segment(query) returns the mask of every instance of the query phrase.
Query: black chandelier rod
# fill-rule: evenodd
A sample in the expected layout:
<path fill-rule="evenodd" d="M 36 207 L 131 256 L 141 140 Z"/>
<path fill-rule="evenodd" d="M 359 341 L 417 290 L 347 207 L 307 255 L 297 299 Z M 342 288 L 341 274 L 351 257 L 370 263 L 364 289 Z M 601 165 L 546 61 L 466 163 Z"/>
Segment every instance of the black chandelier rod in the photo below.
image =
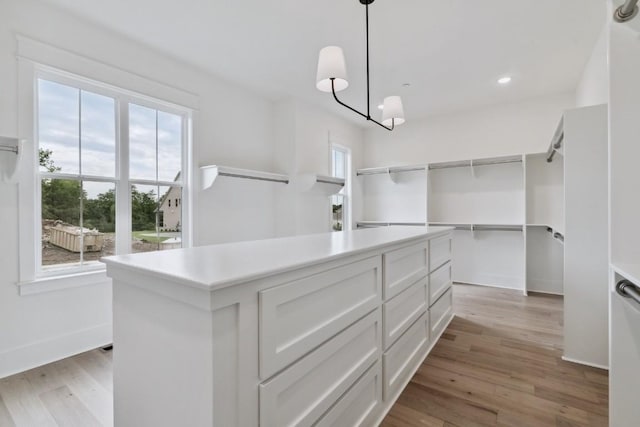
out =
<path fill-rule="evenodd" d="M 370 117 L 370 83 L 369 46 L 369 20 L 368 7 L 370 2 L 368 0 L 365 4 L 366 28 L 366 73 L 367 95 L 367 114 L 362 113 L 339 100 L 336 94 L 334 84 L 335 78 L 331 78 L 332 92 L 335 100 L 341 105 L 347 108 L 365 118 L 366 120 L 371 121 L 389 131 L 393 130 L 395 126 L 395 120 L 393 117 L 391 127 L 388 127 Z"/>

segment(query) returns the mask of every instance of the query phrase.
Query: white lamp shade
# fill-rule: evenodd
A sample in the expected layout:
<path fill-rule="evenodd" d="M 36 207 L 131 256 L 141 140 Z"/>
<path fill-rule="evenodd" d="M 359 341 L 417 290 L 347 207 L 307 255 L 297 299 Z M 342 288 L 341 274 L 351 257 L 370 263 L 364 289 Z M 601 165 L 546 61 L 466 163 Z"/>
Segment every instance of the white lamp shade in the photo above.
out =
<path fill-rule="evenodd" d="M 392 127 L 392 122 L 395 126 L 403 124 L 405 121 L 403 108 L 402 101 L 400 96 L 389 96 L 384 99 L 382 115 L 382 124 L 388 127 Z"/>
<path fill-rule="evenodd" d="M 327 92 L 332 92 L 332 88 L 331 79 L 334 78 L 334 90 L 337 92 L 346 89 L 348 85 L 345 60 L 343 51 L 340 47 L 334 46 L 328 46 L 320 50 L 318 62 L 316 86 L 320 91 Z"/>

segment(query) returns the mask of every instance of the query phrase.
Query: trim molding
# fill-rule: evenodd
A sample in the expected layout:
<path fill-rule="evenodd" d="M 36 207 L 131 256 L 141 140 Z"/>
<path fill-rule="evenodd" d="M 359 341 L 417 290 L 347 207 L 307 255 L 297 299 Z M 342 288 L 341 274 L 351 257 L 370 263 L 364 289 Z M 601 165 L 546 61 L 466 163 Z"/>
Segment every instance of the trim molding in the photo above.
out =
<path fill-rule="evenodd" d="M 0 353 L 0 379 L 18 373 L 106 345 L 112 343 L 112 323 L 106 323 L 92 328 L 86 329 L 40 341 Z"/>
<path fill-rule="evenodd" d="M 568 362 L 579 364 L 596 368 L 605 370 L 609 371 L 609 366 L 601 365 L 584 361 L 579 360 L 567 357 L 563 355 L 561 359 Z"/>

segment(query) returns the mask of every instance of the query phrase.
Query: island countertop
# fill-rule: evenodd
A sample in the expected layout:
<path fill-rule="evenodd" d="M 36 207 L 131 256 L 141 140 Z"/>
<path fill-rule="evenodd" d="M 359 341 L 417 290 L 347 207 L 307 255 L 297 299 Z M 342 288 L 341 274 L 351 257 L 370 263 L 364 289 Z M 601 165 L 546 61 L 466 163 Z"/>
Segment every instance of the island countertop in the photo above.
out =
<path fill-rule="evenodd" d="M 112 268 L 141 272 L 188 286 L 210 291 L 270 276 L 286 271 L 309 266 L 348 255 L 354 255 L 394 243 L 400 243 L 421 237 L 434 237 L 451 231 L 452 227 L 393 226 L 340 232 L 326 233 L 230 243 L 180 249 L 105 257 L 101 259 L 107 266 L 108 276 Z"/>

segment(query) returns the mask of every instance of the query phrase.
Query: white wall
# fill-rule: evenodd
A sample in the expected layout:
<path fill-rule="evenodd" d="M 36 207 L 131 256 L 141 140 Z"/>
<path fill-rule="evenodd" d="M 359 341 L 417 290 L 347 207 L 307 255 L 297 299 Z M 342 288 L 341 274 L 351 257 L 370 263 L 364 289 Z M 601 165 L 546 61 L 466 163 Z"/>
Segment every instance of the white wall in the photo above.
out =
<path fill-rule="evenodd" d="M 428 117 L 423 120 L 409 121 L 392 132 L 383 132 L 373 127 L 367 131 L 366 136 L 364 164 L 368 167 L 414 164 L 486 157 L 546 151 L 563 111 L 574 106 L 575 97 L 572 92 L 535 99 L 515 104 L 492 106 L 466 112 Z"/>
<path fill-rule="evenodd" d="M 276 104 L 276 163 L 279 168 L 278 172 L 289 174 L 294 182 L 283 191 L 278 191 L 277 235 L 282 236 L 323 232 L 331 230 L 329 218 L 330 204 L 328 195 L 321 186 L 311 191 L 300 191 L 295 178 L 309 174 L 330 175 L 330 143 L 337 143 L 350 149 L 352 158 L 352 218 L 359 218 L 362 210 L 361 184 L 355 179 L 355 170 L 362 167 L 364 131 L 359 126 L 345 121 L 333 114 L 293 100 L 286 100 Z M 336 104 L 335 108 L 343 108 Z"/>
<path fill-rule="evenodd" d="M 350 147 L 359 168 L 362 152 L 362 130 L 330 114 L 294 102 L 290 112 L 295 112 L 296 121 L 279 122 L 282 111 L 266 98 L 147 48 L 133 41 L 76 18 L 51 6 L 32 0 L 0 0 L 0 135 L 18 136 L 18 84 L 15 35 L 19 34 L 194 95 L 199 101 L 199 110 L 195 112 L 193 124 L 193 162 L 195 166 L 215 164 L 278 172 L 329 172 L 328 131 L 337 142 Z M 19 297 L 15 285 L 18 280 L 18 184 L 0 183 L 0 224 L 4 224 L 0 256 L 0 345 L 0 377 L 111 342 L 111 286 L 109 282 L 96 285 Z M 278 184 L 269 184 L 264 188 L 254 182 L 218 183 L 207 191 L 199 191 L 198 173 L 194 173 L 194 245 L 277 236 L 275 203 Z M 274 141 L 282 135 L 291 135 L 296 144 L 295 157 L 286 157 Z M 284 123 L 282 129 L 273 124 Z"/>
<path fill-rule="evenodd" d="M 594 47 L 591 55 L 586 65 L 576 90 L 576 107 L 582 107 L 608 103 L 609 91 L 608 50 L 608 33 L 606 25 L 602 31 Z"/>
<path fill-rule="evenodd" d="M 17 136 L 17 70 L 15 32 L 27 36 L 159 82 L 163 82 L 200 96 L 200 110 L 194 119 L 194 161 L 196 165 L 215 163 L 270 170 L 273 164 L 273 106 L 271 102 L 221 80 L 179 63 L 135 43 L 32 0 L 0 0 L 0 135 Z M 3 230 L 0 260 L 0 377 L 43 363 L 110 342 L 111 336 L 111 290 L 110 283 L 26 296 L 18 296 L 15 284 L 18 280 L 18 184 L 0 183 L 0 220 Z M 216 229 L 228 230 L 230 223 L 208 223 L 206 212 L 195 212 L 195 230 L 206 224 L 208 232 L 216 235 Z M 248 117 L 252 119 L 251 126 L 245 125 Z M 200 236 L 196 233 L 196 244 Z"/>

